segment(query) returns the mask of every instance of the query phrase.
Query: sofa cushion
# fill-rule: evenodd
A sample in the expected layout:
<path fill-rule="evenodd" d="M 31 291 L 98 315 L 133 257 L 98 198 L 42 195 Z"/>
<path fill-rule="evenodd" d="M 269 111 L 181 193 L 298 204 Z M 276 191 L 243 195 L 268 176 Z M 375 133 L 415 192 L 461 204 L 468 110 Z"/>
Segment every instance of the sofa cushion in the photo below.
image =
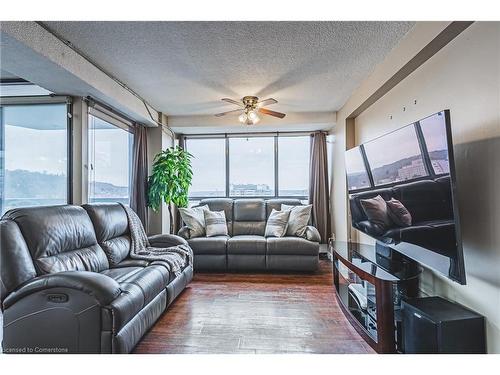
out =
<path fill-rule="evenodd" d="M 194 255 L 201 254 L 226 254 L 226 243 L 229 237 L 225 236 L 217 236 L 215 237 L 202 237 L 189 239 L 188 243 L 192 249 Z"/>
<path fill-rule="evenodd" d="M 312 255 L 317 256 L 319 253 L 319 244 L 315 242 L 309 241 L 303 238 L 295 237 L 284 237 L 280 238 L 267 238 L 267 255 Z"/>
<path fill-rule="evenodd" d="M 211 211 L 224 211 L 227 225 L 228 229 L 228 235 L 232 235 L 233 210 L 233 199 L 229 198 L 208 198 L 202 200 L 199 204 L 200 206 L 207 205 Z"/>
<path fill-rule="evenodd" d="M 251 235 L 264 236 L 265 232 L 266 221 L 235 221 L 233 224 L 233 236 L 247 235 Z"/>
<path fill-rule="evenodd" d="M 307 226 L 311 219 L 312 205 L 308 205 L 292 206 L 283 204 L 281 208 L 283 211 L 290 210 L 290 214 L 286 234 L 288 236 L 292 236 L 305 237 Z"/>
<path fill-rule="evenodd" d="M 100 243 L 113 238 L 129 233 L 128 226 L 128 220 L 125 212 L 122 206 L 117 203 L 94 203 L 90 204 L 86 204 L 82 206 L 87 212 L 94 226 L 97 240 Z"/>
<path fill-rule="evenodd" d="M 288 225 L 288 221 L 290 216 L 290 210 L 280 211 L 273 210 L 267 221 L 265 229 L 265 237 L 282 237 L 286 234 Z"/>
<path fill-rule="evenodd" d="M 266 221 L 265 203 L 263 199 L 239 199 L 234 201 L 234 221 Z"/>
<path fill-rule="evenodd" d="M 266 241 L 265 237 L 256 235 L 240 235 L 229 238 L 227 242 L 227 254 L 266 254 Z"/>
<path fill-rule="evenodd" d="M 412 218 L 411 214 L 403 204 L 399 201 L 393 198 L 386 202 L 388 210 L 387 211 L 389 216 L 393 222 L 397 225 L 401 227 L 411 226 L 412 222 Z"/>
<path fill-rule="evenodd" d="M 102 248 L 98 245 L 93 225 L 87 213 L 82 207 L 70 205 L 60 206 L 29 207 L 10 210 L 4 215 L 4 219 L 9 219 L 16 222 L 25 240 L 39 275 L 63 271 L 76 271 L 81 270 L 99 272 L 110 267 L 108 261 Z"/>
<path fill-rule="evenodd" d="M 99 244 L 105 252 L 111 268 L 115 266 L 128 256 L 130 249 L 130 238 L 128 226 L 128 220 L 125 212 L 122 206 L 117 203 L 95 203 L 82 206 L 87 212 L 93 224 L 97 240 Z"/>
<path fill-rule="evenodd" d="M 387 205 L 385 200 L 379 195 L 375 197 L 368 199 L 362 199 L 361 204 L 369 221 L 375 224 L 384 229 L 388 228 L 392 226 L 392 221 L 389 216 L 387 210 Z"/>
<path fill-rule="evenodd" d="M 205 236 L 205 226 L 204 211 L 209 210 L 209 206 L 205 205 L 201 206 L 189 208 L 179 208 L 179 212 L 183 221 L 189 229 L 190 238 Z"/>
<path fill-rule="evenodd" d="M 223 236 L 228 236 L 228 230 L 225 217 L 225 213 L 222 209 L 222 211 L 204 211 L 205 224 L 206 230 L 206 237 Z"/>
<path fill-rule="evenodd" d="M 301 205 L 301 201 L 298 199 L 293 199 L 277 198 L 275 199 L 270 199 L 265 201 L 266 207 L 266 218 L 268 218 L 272 211 L 274 209 L 278 211 L 282 210 L 282 205 L 294 206 L 298 206 Z"/>
<path fill-rule="evenodd" d="M 120 286 L 122 294 L 109 304 L 114 320 L 114 324 L 113 329 L 117 332 L 151 301 L 167 287 L 169 277 L 169 273 L 167 269 L 159 264 L 145 267 L 131 267 L 115 268 L 100 272 L 116 280 Z"/>

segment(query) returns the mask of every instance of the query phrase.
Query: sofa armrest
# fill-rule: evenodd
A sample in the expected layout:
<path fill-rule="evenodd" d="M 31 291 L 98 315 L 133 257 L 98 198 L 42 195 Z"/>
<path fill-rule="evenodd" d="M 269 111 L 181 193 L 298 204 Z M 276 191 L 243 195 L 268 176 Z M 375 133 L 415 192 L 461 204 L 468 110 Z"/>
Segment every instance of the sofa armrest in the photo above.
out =
<path fill-rule="evenodd" d="M 181 227 L 178 233 L 178 235 L 187 240 L 190 239 L 190 231 L 188 227 L 186 226 L 182 226 L 184 227 Z"/>
<path fill-rule="evenodd" d="M 157 235 L 154 235 L 149 237 L 149 241 L 151 246 L 156 247 L 160 247 L 164 248 L 174 246 L 181 245 L 187 245 L 187 243 L 186 239 L 182 238 L 181 236 L 170 234 L 161 234 Z"/>
<path fill-rule="evenodd" d="M 307 226 L 306 228 L 305 235 L 306 239 L 313 242 L 321 242 L 321 237 L 319 231 L 313 226 Z"/>
<path fill-rule="evenodd" d="M 35 278 L 25 283 L 16 290 L 7 296 L 3 303 L 3 307 L 7 309 L 18 301 L 27 296 L 40 291 L 52 288 L 66 288 L 80 291 L 94 297 L 101 306 L 105 306 L 119 296 L 121 292 L 119 285 L 115 280 L 105 275 L 99 273 L 84 271 L 68 271 L 44 275 Z"/>
<path fill-rule="evenodd" d="M 382 228 L 376 224 L 374 224 L 371 222 L 367 220 L 363 221 L 361 221 L 357 223 L 356 224 L 357 229 L 358 229 L 372 236 L 381 236 L 384 232 Z"/>

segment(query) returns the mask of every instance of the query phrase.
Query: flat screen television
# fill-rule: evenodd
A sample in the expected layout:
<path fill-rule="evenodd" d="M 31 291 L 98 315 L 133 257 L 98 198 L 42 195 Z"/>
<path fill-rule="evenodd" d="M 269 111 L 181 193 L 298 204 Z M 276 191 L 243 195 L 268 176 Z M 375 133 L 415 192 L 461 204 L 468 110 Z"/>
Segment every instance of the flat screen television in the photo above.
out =
<path fill-rule="evenodd" d="M 374 238 L 377 242 L 445 275 L 455 281 L 462 284 L 466 283 L 456 192 L 456 183 L 449 109 L 439 112 L 346 151 L 346 168 L 352 224 L 354 228 Z M 400 201 L 410 214 L 411 219 L 395 200 Z"/>

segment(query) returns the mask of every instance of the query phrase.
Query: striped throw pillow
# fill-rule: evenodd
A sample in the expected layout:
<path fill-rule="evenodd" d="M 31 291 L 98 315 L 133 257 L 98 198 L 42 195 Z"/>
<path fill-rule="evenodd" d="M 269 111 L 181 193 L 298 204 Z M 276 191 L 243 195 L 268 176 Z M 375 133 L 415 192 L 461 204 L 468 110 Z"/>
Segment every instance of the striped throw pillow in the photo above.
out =
<path fill-rule="evenodd" d="M 265 237 L 283 237 L 286 233 L 290 214 L 290 210 L 284 211 L 278 211 L 273 209 L 267 221 L 265 231 Z"/>
<path fill-rule="evenodd" d="M 206 237 L 221 236 L 227 236 L 228 234 L 225 213 L 224 211 L 204 211 L 205 226 L 206 232 Z"/>

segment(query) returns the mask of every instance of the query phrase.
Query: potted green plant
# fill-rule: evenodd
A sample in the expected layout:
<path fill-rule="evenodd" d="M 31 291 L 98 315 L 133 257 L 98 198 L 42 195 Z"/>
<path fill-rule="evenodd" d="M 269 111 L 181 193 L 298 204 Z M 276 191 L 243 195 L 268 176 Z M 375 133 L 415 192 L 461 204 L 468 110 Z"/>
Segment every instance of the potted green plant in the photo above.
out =
<path fill-rule="evenodd" d="M 157 213 L 163 201 L 167 204 L 170 220 L 170 233 L 173 233 L 173 217 L 171 204 L 175 204 L 178 207 L 188 207 L 188 192 L 192 179 L 192 170 L 191 161 L 192 155 L 180 147 L 176 146 L 164 150 L 156 155 L 153 161 L 152 173 L 148 180 L 148 205 Z"/>

